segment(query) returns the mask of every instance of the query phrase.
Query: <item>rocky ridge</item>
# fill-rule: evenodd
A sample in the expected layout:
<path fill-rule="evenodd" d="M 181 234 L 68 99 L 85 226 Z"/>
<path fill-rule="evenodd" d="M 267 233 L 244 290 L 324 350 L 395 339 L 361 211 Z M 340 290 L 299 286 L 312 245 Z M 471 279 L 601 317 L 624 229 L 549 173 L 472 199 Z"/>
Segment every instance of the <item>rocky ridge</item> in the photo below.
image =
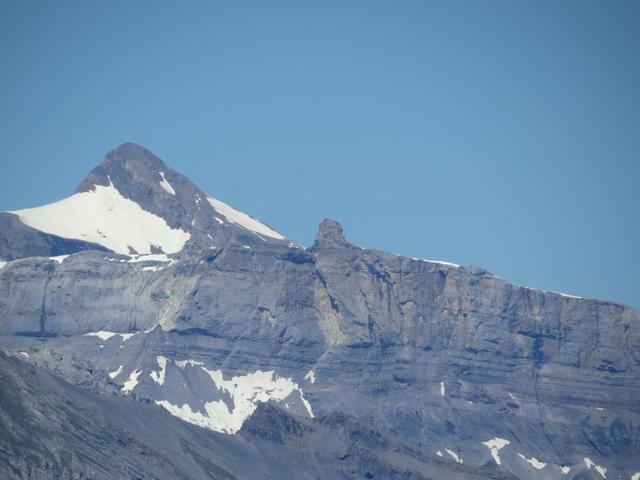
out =
<path fill-rule="evenodd" d="M 236 435 L 258 420 L 267 403 L 303 426 L 337 414 L 398 439 L 417 456 L 402 460 L 407 466 L 418 457 L 442 459 L 464 479 L 477 474 L 460 468 L 489 468 L 519 478 L 630 478 L 640 471 L 640 328 L 640 312 L 622 305 L 515 286 L 479 268 L 410 258 L 360 248 L 347 242 L 339 223 L 325 219 L 311 248 L 305 249 L 286 239 L 259 234 L 261 227 L 214 206 L 203 192 L 141 147 L 126 145 L 115 151 L 78 186 L 77 195 L 112 185 L 123 197 L 190 236 L 179 252 L 115 252 L 63 238 L 66 257 L 50 258 L 54 242 L 4 214 L 31 239 L 18 250 L 0 250 L 0 257 L 10 261 L 0 269 L 0 347 L 100 395 L 114 394 L 151 403 L 197 426 Z M 0 241 L 20 235 L 13 226 L 0 234 Z"/>

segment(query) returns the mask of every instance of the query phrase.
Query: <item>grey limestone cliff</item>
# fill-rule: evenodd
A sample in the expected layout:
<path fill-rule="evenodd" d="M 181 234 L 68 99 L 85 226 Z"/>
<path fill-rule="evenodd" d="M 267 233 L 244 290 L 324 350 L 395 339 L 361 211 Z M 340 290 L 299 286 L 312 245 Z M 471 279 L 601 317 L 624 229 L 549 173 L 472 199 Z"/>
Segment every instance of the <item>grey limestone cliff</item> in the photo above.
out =
<path fill-rule="evenodd" d="M 187 228 L 195 221 L 208 234 L 194 234 L 182 252 L 171 255 L 130 256 L 81 248 L 66 258 L 25 257 L 11 261 L 0 270 L 0 345 L 6 350 L 94 392 L 150 402 L 195 425 L 234 436 L 251 425 L 267 437 L 277 434 L 256 426 L 267 402 L 301 425 L 316 425 L 311 437 L 335 441 L 316 424 L 319 418 L 344 418 L 400 440 L 387 448 L 415 452 L 399 461 L 409 470 L 422 463 L 427 477 L 442 478 L 443 470 L 432 470 L 434 459 L 460 478 L 473 478 L 485 467 L 490 478 L 631 478 L 640 468 L 640 312 L 623 305 L 515 286 L 479 268 L 410 258 L 359 248 L 346 241 L 340 224 L 330 220 L 323 221 L 313 246 L 307 250 L 284 239 L 262 239 L 238 225 L 222 227 L 213 211 L 193 210 L 200 190 L 146 151 L 130 146 L 110 156 L 78 187 L 81 192 L 108 180 L 127 196 L 174 227 Z M 166 196 L 155 177 L 137 176 L 136 171 L 163 171 L 177 194 Z M 384 455 L 378 442 L 370 448 L 359 444 L 359 455 Z M 360 478 L 366 473 L 355 467 L 349 478 Z M 336 451 L 322 461 L 341 462 Z M 318 446 L 303 436 L 298 445 Z M 133 165 L 140 154 L 144 169 Z"/>

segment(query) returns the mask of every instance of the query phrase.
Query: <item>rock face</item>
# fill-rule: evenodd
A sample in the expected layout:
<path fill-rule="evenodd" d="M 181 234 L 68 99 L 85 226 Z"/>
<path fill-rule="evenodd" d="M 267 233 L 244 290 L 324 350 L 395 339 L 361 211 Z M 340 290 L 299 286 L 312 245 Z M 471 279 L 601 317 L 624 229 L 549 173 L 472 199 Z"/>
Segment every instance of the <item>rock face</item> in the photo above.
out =
<path fill-rule="evenodd" d="M 434 455 L 427 455 L 410 447 L 400 439 L 374 429 L 351 417 L 335 414 L 311 420 L 293 417 L 281 410 L 263 403 L 237 435 L 225 435 L 196 427 L 171 416 L 160 408 L 110 396 L 100 396 L 77 387 L 20 360 L 0 353 L 0 378 L 3 387 L 0 392 L 0 470 L 3 479 L 44 478 L 82 478 L 209 479 L 230 480 L 276 478 L 290 478 L 314 480 L 318 478 L 352 478 L 421 479 L 444 477 L 478 479 L 514 478 L 491 466 L 479 467 L 456 464 Z"/>
<path fill-rule="evenodd" d="M 409 258 L 360 248 L 348 243 L 338 222 L 323 220 L 313 248 L 303 249 L 261 224 L 226 210 L 142 147 L 127 145 L 116 150 L 80 184 L 77 195 L 110 185 L 145 211 L 165 220 L 168 228 L 189 233 L 190 238 L 179 252 L 138 256 L 91 250 L 83 243 L 69 257 L 48 259 L 30 251 L 0 268 L 0 347 L 98 394 L 148 401 L 189 423 L 236 437 L 249 428 L 252 442 L 281 435 L 275 425 L 292 422 L 309 435 L 286 437 L 301 452 L 318 451 L 318 443 L 358 433 L 357 461 L 349 467 L 318 475 L 322 478 L 391 478 L 399 472 L 415 472 L 402 478 L 442 477 L 469 478 L 629 478 L 640 469 L 640 312 L 626 306 L 514 286 L 479 268 Z M 324 462 L 345 466 L 355 454 L 321 448 Z M 389 457 L 394 452 L 393 468 L 383 465 L 377 472 L 361 470 L 361 462 Z M 301 453 L 299 467 L 312 469 L 313 460 Z"/>

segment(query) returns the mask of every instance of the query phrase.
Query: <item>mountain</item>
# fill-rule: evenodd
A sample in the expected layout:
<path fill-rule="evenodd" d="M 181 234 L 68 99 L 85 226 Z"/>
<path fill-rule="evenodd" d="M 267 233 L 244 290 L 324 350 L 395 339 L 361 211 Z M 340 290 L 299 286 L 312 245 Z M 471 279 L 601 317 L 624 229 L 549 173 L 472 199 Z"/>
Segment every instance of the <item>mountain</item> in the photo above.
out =
<path fill-rule="evenodd" d="M 278 465 L 294 462 L 297 472 L 312 472 L 318 478 L 529 478 L 533 479 L 640 478 L 640 312 L 624 305 L 515 286 L 480 268 L 412 258 L 361 248 L 348 242 L 338 222 L 323 220 L 313 246 L 306 248 L 289 241 L 265 225 L 209 196 L 142 147 L 126 144 L 111 152 L 69 198 L 43 207 L 2 214 L 7 227 L 0 232 L 0 256 L 7 262 L 0 270 L 0 348 L 100 398 L 171 415 L 223 442 L 238 439 L 266 454 L 261 463 L 250 455 L 238 465 L 214 461 L 236 478 L 289 478 Z M 273 469 L 264 475 L 242 469 L 250 462 Z M 214 446 L 202 445 L 215 460 Z"/>
<path fill-rule="evenodd" d="M 49 205 L 0 214 L 0 259 L 13 259 L 34 256 L 54 256 L 72 253 L 81 250 L 107 250 L 122 254 L 176 253 L 191 248 L 220 247 L 232 241 L 253 245 L 259 242 L 294 246 L 281 235 L 266 225 L 204 193 L 186 178 L 173 170 L 152 153 L 142 147 L 129 143 L 109 152 L 103 162 L 88 174 L 71 196 Z"/>

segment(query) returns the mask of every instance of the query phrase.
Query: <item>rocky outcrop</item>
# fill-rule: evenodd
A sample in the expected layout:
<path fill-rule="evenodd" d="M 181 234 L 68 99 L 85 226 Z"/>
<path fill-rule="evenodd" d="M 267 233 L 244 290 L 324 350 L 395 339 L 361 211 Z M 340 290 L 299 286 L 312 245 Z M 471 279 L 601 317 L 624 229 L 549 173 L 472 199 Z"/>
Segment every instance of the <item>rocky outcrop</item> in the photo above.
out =
<path fill-rule="evenodd" d="M 313 248 L 315 249 L 332 248 L 342 248 L 351 245 L 346 242 L 342 227 L 338 222 L 330 219 L 325 219 L 320 225 L 319 230 L 316 236 Z"/>

